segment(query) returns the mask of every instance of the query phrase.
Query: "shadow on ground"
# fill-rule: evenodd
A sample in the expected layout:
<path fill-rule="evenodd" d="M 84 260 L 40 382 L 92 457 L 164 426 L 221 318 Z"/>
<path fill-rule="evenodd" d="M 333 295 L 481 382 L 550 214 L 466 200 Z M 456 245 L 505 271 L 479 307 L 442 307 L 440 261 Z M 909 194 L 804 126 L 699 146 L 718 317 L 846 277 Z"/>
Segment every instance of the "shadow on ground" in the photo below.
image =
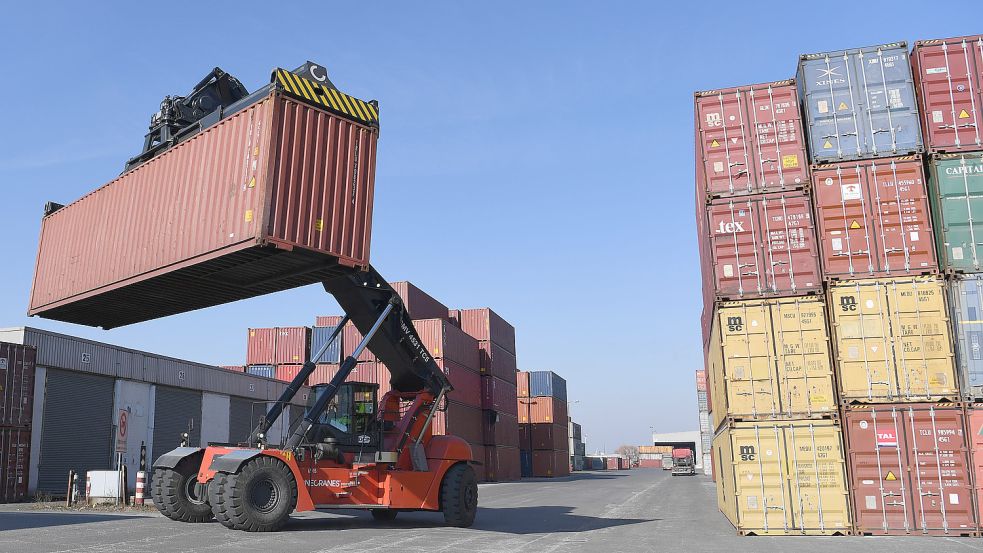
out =
<path fill-rule="evenodd" d="M 657 521 L 661 519 L 627 519 L 594 517 L 572 514 L 573 508 L 565 506 L 536 506 L 534 507 L 492 508 L 479 507 L 475 523 L 471 528 L 475 530 L 522 535 L 548 533 L 579 533 L 608 528 Z M 418 529 L 444 527 L 443 514 L 430 512 L 400 512 L 396 520 L 389 522 L 379 522 L 374 520 L 368 512 L 355 513 L 340 513 L 341 516 L 318 518 L 292 518 L 283 531 L 322 531 L 343 529 L 384 528 Z"/>
<path fill-rule="evenodd" d="M 80 513 L 62 512 L 41 513 L 35 512 L 5 512 L 0 514 L 0 531 L 15 530 L 29 528 L 38 528 L 85 524 L 130 519 L 148 518 L 143 516 L 136 516 Z"/>

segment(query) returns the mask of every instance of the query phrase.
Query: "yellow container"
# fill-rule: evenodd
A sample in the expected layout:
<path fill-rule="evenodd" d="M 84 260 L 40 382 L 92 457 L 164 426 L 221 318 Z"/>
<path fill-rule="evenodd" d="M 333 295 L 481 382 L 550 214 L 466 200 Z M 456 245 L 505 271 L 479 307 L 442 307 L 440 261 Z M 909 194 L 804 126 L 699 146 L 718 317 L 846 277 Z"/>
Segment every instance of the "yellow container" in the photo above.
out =
<path fill-rule="evenodd" d="M 831 417 L 837 412 L 837 406 L 824 301 L 814 297 L 799 297 L 727 302 L 718 305 L 713 323 L 708 354 L 708 380 L 711 386 L 712 426 L 717 429 L 726 419 L 743 420 L 799 419 Z"/>
<path fill-rule="evenodd" d="M 948 312 L 943 281 L 936 277 L 907 277 L 846 281 L 832 285 L 829 291 L 841 398 L 849 403 L 894 402 L 918 402 L 960 399 L 955 368 Z"/>
<path fill-rule="evenodd" d="M 720 429 L 713 441 L 713 458 L 717 479 L 718 507 L 740 533 L 746 535 L 830 535 L 847 534 L 851 527 L 846 471 L 840 426 L 836 420 L 801 420 L 797 421 L 732 422 Z"/>

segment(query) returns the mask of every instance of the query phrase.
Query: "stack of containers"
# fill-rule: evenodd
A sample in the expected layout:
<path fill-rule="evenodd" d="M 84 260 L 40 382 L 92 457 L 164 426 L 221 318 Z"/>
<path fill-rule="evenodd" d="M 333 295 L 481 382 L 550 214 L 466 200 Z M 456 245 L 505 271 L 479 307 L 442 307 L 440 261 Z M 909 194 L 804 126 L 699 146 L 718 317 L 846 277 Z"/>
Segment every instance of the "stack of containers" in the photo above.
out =
<path fill-rule="evenodd" d="M 813 163 L 812 180 L 837 369 L 839 397 L 846 443 L 855 531 L 861 534 L 900 535 L 911 534 L 974 535 L 977 530 L 960 383 L 955 369 L 946 287 L 936 256 L 930 187 L 926 174 L 920 116 L 907 44 L 899 43 L 800 56 L 799 71 Z"/>
<path fill-rule="evenodd" d="M 519 479 L 522 471 L 519 448 L 520 442 L 517 403 L 517 369 L 515 335 L 514 327 L 490 308 L 455 309 L 449 312 L 450 320 L 477 341 L 479 354 L 482 438 L 486 476 L 490 481 L 507 481 Z"/>
<path fill-rule="evenodd" d="M 36 351 L 33 347 L 0 342 L 0 503 L 19 502 L 27 496 L 29 475 L 31 435 L 31 425 L 33 409 Z"/>
<path fill-rule="evenodd" d="M 530 459 L 528 465 L 531 470 L 531 476 L 542 477 L 552 477 L 567 476 L 569 472 L 570 455 L 569 448 L 567 395 L 566 382 L 562 377 L 551 371 L 519 372 L 518 379 L 519 385 L 517 403 L 518 409 L 522 455 Z"/>
<path fill-rule="evenodd" d="M 251 328 L 247 330 L 247 355 L 245 372 L 255 375 L 289 382 L 295 376 L 309 356 L 311 329 L 307 327 L 277 327 L 275 328 Z"/>
<path fill-rule="evenodd" d="M 703 331 L 714 466 L 720 508 L 742 534 L 841 534 L 850 531 L 850 515 L 845 485 L 845 470 L 826 320 L 812 202 L 807 186 L 810 178 L 796 81 L 783 81 L 695 93 L 697 222 L 704 288 Z"/>
<path fill-rule="evenodd" d="M 659 469 L 663 468 L 662 461 L 663 455 L 671 455 L 672 446 L 655 446 L 643 445 L 638 447 L 639 455 L 638 464 L 639 468 L 655 468 Z"/>
<path fill-rule="evenodd" d="M 582 426 L 571 419 L 568 425 L 570 464 L 570 471 L 580 471 L 585 470 L 585 464 L 584 460 L 586 453 L 586 448 L 582 438 Z"/>
<path fill-rule="evenodd" d="M 710 476 L 712 468 L 712 446 L 713 430 L 710 425 L 709 408 L 709 404 L 707 390 L 706 370 L 696 370 L 696 383 L 697 393 L 701 443 L 703 455 L 702 463 L 705 474 Z"/>

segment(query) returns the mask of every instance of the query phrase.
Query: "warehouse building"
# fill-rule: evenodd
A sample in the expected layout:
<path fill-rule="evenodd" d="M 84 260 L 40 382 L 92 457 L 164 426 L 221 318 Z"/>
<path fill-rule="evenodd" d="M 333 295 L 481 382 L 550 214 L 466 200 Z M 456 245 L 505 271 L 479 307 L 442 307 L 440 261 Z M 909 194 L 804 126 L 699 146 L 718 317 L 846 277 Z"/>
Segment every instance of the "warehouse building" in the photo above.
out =
<path fill-rule="evenodd" d="M 685 432 L 663 433 L 652 433 L 652 445 L 657 446 L 670 446 L 674 448 L 690 448 L 693 452 L 697 470 L 703 470 L 703 449 L 700 431 L 687 431 Z"/>
<path fill-rule="evenodd" d="M 29 493 L 64 495 L 69 469 L 80 471 L 114 469 L 117 450 L 128 469 L 130 490 L 134 484 L 141 457 L 141 446 L 145 446 L 147 466 L 158 456 L 178 446 L 183 432 L 189 432 L 191 445 L 243 441 L 270 404 L 278 398 L 287 384 L 275 380 L 32 328 L 31 327 L 0 329 L 0 342 L 28 345 L 37 349 L 30 451 Z M 268 433 L 271 443 L 278 443 L 290 425 L 302 415 L 309 389 L 303 388 L 287 412 Z M 124 439 L 120 440 L 118 424 L 121 412 L 125 412 Z"/>

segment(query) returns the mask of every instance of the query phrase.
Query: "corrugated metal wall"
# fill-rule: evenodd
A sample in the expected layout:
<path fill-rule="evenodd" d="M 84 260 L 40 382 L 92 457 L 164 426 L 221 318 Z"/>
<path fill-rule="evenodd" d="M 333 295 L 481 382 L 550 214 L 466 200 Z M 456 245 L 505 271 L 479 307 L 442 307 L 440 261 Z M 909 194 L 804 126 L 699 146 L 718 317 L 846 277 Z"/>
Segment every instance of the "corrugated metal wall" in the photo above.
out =
<path fill-rule="evenodd" d="M 202 397 L 201 393 L 173 388 L 158 386 L 156 390 L 153 437 L 153 454 L 155 458 L 179 446 L 182 432 L 186 432 L 191 426 L 190 437 L 190 444 L 194 446 L 201 445 L 201 427 Z"/>
<path fill-rule="evenodd" d="M 265 409 L 265 403 L 257 404 L 254 410 L 254 402 L 250 399 L 232 396 L 230 400 L 229 427 L 229 442 L 234 443 L 244 441 L 255 426 L 259 413 Z M 253 414 L 255 410 L 255 417 Z"/>

